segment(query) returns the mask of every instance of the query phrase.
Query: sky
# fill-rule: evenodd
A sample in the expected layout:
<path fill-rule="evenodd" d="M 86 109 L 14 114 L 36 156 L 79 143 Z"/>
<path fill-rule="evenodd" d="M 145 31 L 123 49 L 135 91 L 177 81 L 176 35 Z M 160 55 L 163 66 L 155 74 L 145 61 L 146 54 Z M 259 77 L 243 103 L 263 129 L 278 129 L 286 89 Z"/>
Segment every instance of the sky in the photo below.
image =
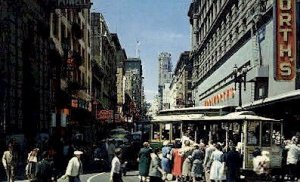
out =
<path fill-rule="evenodd" d="M 145 93 L 147 103 L 148 102 L 152 102 L 155 96 L 158 92 L 158 57 L 160 52 L 171 52 L 173 67 L 174 69 L 181 53 L 190 49 L 190 28 L 189 19 L 187 15 L 191 0 L 93 0 L 92 12 L 98 12 L 102 13 L 111 33 L 117 33 L 122 47 L 124 48 L 128 57 L 136 57 L 137 42 L 139 42 L 140 57 L 142 61 Z"/>

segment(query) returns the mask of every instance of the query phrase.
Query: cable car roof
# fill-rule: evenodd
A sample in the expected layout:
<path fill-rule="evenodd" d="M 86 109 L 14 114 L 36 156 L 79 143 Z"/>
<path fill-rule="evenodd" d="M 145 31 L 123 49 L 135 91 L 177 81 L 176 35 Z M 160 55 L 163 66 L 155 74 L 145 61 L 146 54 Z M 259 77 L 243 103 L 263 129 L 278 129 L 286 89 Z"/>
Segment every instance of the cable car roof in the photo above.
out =
<path fill-rule="evenodd" d="M 165 116 L 167 115 L 159 116 L 155 116 L 151 122 L 175 122 L 194 121 L 204 121 L 202 122 L 209 121 L 213 121 L 217 122 L 226 121 L 240 121 L 244 120 L 261 121 L 270 121 L 274 122 L 278 121 L 279 122 L 281 120 L 271 119 L 273 118 L 268 118 L 256 115 L 254 112 L 250 111 L 242 111 L 238 112 L 233 112 L 226 115 L 220 116 L 206 116 L 203 114 L 189 114 L 175 115 L 171 115 Z"/>

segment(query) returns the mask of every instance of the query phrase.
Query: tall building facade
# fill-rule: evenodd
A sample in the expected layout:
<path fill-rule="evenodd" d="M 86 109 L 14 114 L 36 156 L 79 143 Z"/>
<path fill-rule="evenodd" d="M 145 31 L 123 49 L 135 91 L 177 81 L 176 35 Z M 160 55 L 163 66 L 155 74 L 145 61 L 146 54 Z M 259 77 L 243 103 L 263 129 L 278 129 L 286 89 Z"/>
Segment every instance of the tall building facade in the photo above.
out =
<path fill-rule="evenodd" d="M 50 47 L 52 51 L 51 56 L 52 65 L 51 69 L 52 79 L 51 77 L 52 120 L 51 125 L 54 130 L 56 135 L 70 139 L 77 135 L 82 135 L 85 140 L 92 140 L 92 117 L 91 113 L 92 109 L 92 76 L 91 53 L 91 47 L 90 38 L 91 34 L 90 17 L 90 8 L 92 4 L 89 0 L 83 1 L 58 1 L 50 16 L 50 33 L 51 43 Z"/>
<path fill-rule="evenodd" d="M 49 18 L 51 6 L 48 1 L 44 1 L 6 0 L 2 0 L 0 4 L 0 82 L 0 126 L 1 144 L 5 138 L 5 134 L 8 138 L 10 134 L 23 134 L 30 145 L 32 143 L 36 135 L 41 132 L 48 132 L 49 128 L 50 114 L 50 87 L 49 80 L 50 74 L 49 45 L 49 21 L 45 21 Z"/>
<path fill-rule="evenodd" d="M 93 75 L 94 78 L 93 83 L 93 88 L 94 106 L 95 112 L 99 112 L 101 110 L 109 110 L 112 115 L 110 119 L 104 121 L 115 121 L 114 115 L 120 108 L 117 104 L 118 96 L 118 92 L 117 88 L 123 86 L 120 86 L 118 77 L 122 77 L 123 72 L 119 68 L 123 68 L 123 61 L 126 60 L 126 55 L 121 46 L 118 37 L 116 33 L 110 33 L 106 21 L 101 13 L 91 13 L 92 37 L 92 53 Z"/>
<path fill-rule="evenodd" d="M 123 106 L 125 103 L 125 91 L 124 84 L 125 74 L 124 63 L 126 62 L 127 58 L 126 52 L 125 49 L 123 49 L 121 45 L 117 34 L 112 34 L 112 38 L 115 46 L 116 52 L 116 97 L 115 104 L 116 102 L 116 116 L 115 120 L 118 122 L 120 122 L 124 121 L 125 115 L 123 108 Z"/>
<path fill-rule="evenodd" d="M 172 77 L 172 69 L 171 54 L 166 52 L 161 52 L 163 53 L 160 53 L 158 58 L 159 68 L 159 75 L 158 92 L 160 102 L 159 106 L 159 110 L 161 110 L 164 108 L 163 103 L 163 93 L 165 86 L 166 83 L 171 83 Z"/>
<path fill-rule="evenodd" d="M 278 3 L 281 1 L 265 0 L 240 0 L 236 1 L 220 0 L 192 0 L 188 14 L 192 28 L 192 48 L 191 59 L 193 62 L 193 89 L 196 105 L 202 106 L 223 105 L 239 106 L 243 109 L 250 109 L 265 115 L 278 118 L 283 118 L 292 122 L 300 120 L 300 116 L 298 111 L 288 106 L 299 101 L 300 96 L 299 87 L 299 56 L 296 60 L 296 49 L 299 49 L 299 39 L 295 38 L 296 33 L 294 13 L 296 1 L 288 0 L 283 3 Z M 286 13 L 289 19 L 285 19 L 282 13 Z M 283 33 L 287 28 L 290 33 Z M 297 23 L 299 27 L 299 17 Z"/>
<path fill-rule="evenodd" d="M 143 98 L 143 94 L 142 96 L 143 90 L 142 84 L 143 82 L 143 73 L 141 59 L 139 58 L 128 58 L 125 63 L 124 65 L 125 77 L 125 93 L 127 97 L 125 95 L 125 102 L 126 108 L 125 110 L 126 114 L 131 116 L 133 120 L 133 121 L 137 121 L 141 119 L 142 105 L 144 101 L 142 100 Z"/>
<path fill-rule="evenodd" d="M 172 81 L 171 82 L 169 90 L 170 109 L 178 108 L 191 107 L 193 106 L 194 98 L 193 100 L 192 93 L 192 71 L 193 67 L 192 63 L 189 58 L 190 52 L 188 51 L 184 51 L 186 52 L 181 53 L 175 68 Z"/>

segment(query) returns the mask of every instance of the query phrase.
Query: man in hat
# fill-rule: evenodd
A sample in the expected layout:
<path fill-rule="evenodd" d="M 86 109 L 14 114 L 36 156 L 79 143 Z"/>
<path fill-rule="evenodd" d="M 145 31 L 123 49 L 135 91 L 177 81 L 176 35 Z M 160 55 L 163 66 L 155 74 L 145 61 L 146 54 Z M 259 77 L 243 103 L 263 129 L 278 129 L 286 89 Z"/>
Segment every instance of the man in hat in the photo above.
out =
<path fill-rule="evenodd" d="M 8 145 L 8 150 L 4 152 L 2 159 L 2 162 L 6 173 L 7 179 L 8 182 L 14 182 L 15 173 L 14 172 L 16 166 L 17 158 L 16 160 L 16 155 L 13 149 L 13 145 L 11 144 Z"/>
<path fill-rule="evenodd" d="M 61 178 L 65 178 L 67 177 L 69 178 L 69 182 L 80 182 L 80 176 L 83 172 L 82 162 L 81 162 L 80 158 L 83 153 L 82 151 L 74 151 L 74 157 L 69 160 L 65 175 Z"/>

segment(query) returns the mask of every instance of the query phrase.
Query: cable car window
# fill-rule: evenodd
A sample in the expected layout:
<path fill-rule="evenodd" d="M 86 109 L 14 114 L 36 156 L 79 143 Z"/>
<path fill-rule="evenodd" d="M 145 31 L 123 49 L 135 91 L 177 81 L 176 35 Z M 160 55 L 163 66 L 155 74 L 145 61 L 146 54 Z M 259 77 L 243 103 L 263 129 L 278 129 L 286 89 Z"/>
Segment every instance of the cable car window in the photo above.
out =
<path fill-rule="evenodd" d="M 163 125 L 162 126 L 162 140 L 169 140 L 169 136 L 170 128 L 171 124 L 165 124 Z"/>
<path fill-rule="evenodd" d="M 153 132 L 152 134 L 153 138 L 152 139 L 156 140 L 160 140 L 159 125 L 160 124 L 153 124 L 152 128 L 153 127 L 152 133 Z"/>
<path fill-rule="evenodd" d="M 250 145 L 258 145 L 259 137 L 259 122 L 255 121 L 249 121 L 247 127 L 247 144 Z"/>
<path fill-rule="evenodd" d="M 181 129 L 180 123 L 175 123 L 177 124 L 173 124 L 173 128 L 172 133 L 173 131 L 172 136 L 172 140 L 179 139 L 180 139 L 180 135 Z"/>
<path fill-rule="evenodd" d="M 275 123 L 273 124 L 272 139 L 272 144 L 279 145 L 280 145 L 282 141 L 281 130 L 281 124 L 279 123 Z"/>
<path fill-rule="evenodd" d="M 263 146 L 267 147 L 271 145 L 271 132 L 270 134 L 271 128 L 271 123 L 263 123 L 262 128 L 262 146 Z"/>

